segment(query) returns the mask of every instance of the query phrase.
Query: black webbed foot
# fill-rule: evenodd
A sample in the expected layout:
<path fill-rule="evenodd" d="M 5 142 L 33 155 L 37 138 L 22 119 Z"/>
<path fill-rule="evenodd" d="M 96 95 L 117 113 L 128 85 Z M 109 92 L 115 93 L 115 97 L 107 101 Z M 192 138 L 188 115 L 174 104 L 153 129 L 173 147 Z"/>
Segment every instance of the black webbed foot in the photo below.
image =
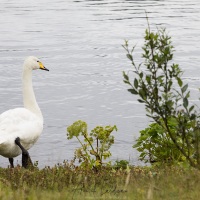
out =
<path fill-rule="evenodd" d="M 18 145 L 22 151 L 22 167 L 27 168 L 30 166 L 33 166 L 31 159 L 27 150 L 22 146 L 20 142 L 20 138 L 18 136 L 15 140 L 16 145 Z"/>

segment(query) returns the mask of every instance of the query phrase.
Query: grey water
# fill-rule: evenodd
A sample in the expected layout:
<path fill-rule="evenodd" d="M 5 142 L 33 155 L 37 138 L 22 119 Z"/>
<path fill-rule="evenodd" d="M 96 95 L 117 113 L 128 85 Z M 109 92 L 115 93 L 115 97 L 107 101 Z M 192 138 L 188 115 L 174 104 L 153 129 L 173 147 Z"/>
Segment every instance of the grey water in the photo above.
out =
<path fill-rule="evenodd" d="M 76 140 L 67 140 L 66 133 L 66 127 L 70 125 L 75 121 L 80 119 L 87 122 L 89 131 L 98 125 L 117 125 L 118 130 L 115 134 L 115 143 L 112 148 L 112 160 L 127 159 L 134 165 L 143 164 L 138 159 L 138 152 L 132 146 L 139 135 L 139 131 L 147 127 L 149 120 L 146 116 L 144 106 L 137 102 L 137 97 L 127 93 L 127 86 L 123 83 L 122 70 L 129 71 L 131 66 L 127 59 L 122 45 L 125 39 L 129 40 L 131 45 L 136 45 L 135 56 L 136 62 L 141 63 L 141 50 L 144 34 L 147 24 L 145 10 L 147 13 L 152 30 L 158 27 L 166 27 L 176 49 L 174 56 L 174 62 L 178 63 L 184 72 L 184 80 L 189 83 L 189 88 L 191 92 L 191 100 L 199 106 L 200 68 L 200 0 L 85 0 L 38 0 L 32 1 L 0 0 L 0 113 L 12 108 L 23 106 L 22 100 L 21 83 L 22 64 L 25 57 L 31 55 L 37 56 L 50 71 L 34 71 L 33 80 L 36 97 L 44 117 L 44 131 L 35 146 L 29 151 L 33 161 L 39 161 L 39 166 L 43 167 L 47 165 L 52 166 L 65 160 L 72 160 L 74 151 L 79 145 Z M 9 162 L 6 158 L 0 157 L 0 167 L 7 167 Z M 21 156 L 15 158 L 15 164 L 21 164 Z"/>

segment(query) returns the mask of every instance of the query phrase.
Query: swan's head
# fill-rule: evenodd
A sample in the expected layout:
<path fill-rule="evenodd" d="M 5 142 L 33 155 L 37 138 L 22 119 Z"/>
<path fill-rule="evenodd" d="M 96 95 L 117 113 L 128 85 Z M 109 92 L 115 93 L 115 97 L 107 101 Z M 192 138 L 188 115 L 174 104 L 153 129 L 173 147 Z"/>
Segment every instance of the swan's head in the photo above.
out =
<path fill-rule="evenodd" d="M 26 58 L 24 62 L 24 68 L 28 69 L 33 70 L 39 69 L 49 71 L 47 68 L 45 68 L 41 61 L 36 57 L 32 56 L 30 56 Z"/>

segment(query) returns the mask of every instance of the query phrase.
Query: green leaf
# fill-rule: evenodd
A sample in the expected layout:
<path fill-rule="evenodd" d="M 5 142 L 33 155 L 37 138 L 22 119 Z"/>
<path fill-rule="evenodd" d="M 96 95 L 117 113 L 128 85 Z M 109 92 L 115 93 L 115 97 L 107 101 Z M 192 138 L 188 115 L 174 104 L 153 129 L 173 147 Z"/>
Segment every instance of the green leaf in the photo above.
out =
<path fill-rule="evenodd" d="M 190 96 L 190 92 L 189 90 L 187 94 L 186 94 L 185 98 L 189 98 Z"/>
<path fill-rule="evenodd" d="M 135 77 L 134 82 L 134 86 L 137 90 L 138 86 L 138 81 Z"/>
<path fill-rule="evenodd" d="M 183 105 L 186 109 L 188 106 L 188 100 L 189 99 L 185 98 L 183 100 Z"/>
<path fill-rule="evenodd" d="M 170 79 L 167 90 L 170 91 L 171 89 L 171 87 L 173 83 Z"/>
<path fill-rule="evenodd" d="M 139 75 L 139 76 L 142 80 L 143 76 L 143 72 L 142 71 Z"/>
<path fill-rule="evenodd" d="M 129 60 L 133 61 L 133 58 L 131 54 L 128 54 L 126 55 Z"/>
<path fill-rule="evenodd" d="M 194 109 L 194 105 L 189 108 L 189 112 L 190 112 Z"/>
<path fill-rule="evenodd" d="M 140 99 L 138 99 L 138 102 L 143 103 L 145 103 L 145 101 Z"/>
<path fill-rule="evenodd" d="M 129 81 L 129 78 L 127 74 L 123 71 L 123 76 L 125 80 Z"/>
<path fill-rule="evenodd" d="M 129 81 L 125 80 L 122 81 L 125 83 L 131 85 Z"/>
<path fill-rule="evenodd" d="M 178 76 L 177 79 L 177 80 L 179 87 L 182 87 L 183 82 L 182 81 Z"/>
<path fill-rule="evenodd" d="M 147 96 L 146 95 L 146 91 L 142 89 L 140 89 L 139 92 L 140 97 L 144 100 L 146 100 Z"/>
<path fill-rule="evenodd" d="M 146 75 L 146 80 L 149 85 L 151 82 L 151 75 Z"/>
<path fill-rule="evenodd" d="M 129 89 L 127 90 L 133 94 L 138 94 L 138 93 L 135 89 L 131 88 L 133 89 Z"/>
<path fill-rule="evenodd" d="M 181 89 L 182 93 L 183 93 L 187 90 L 188 86 L 188 84 L 184 85 Z"/>
<path fill-rule="evenodd" d="M 157 78 L 159 82 L 163 82 L 163 79 L 164 75 L 160 75 L 162 76 L 158 76 Z"/>
<path fill-rule="evenodd" d="M 190 118 L 190 120 L 194 120 L 196 117 L 195 113 L 194 115 L 193 113 Z"/>

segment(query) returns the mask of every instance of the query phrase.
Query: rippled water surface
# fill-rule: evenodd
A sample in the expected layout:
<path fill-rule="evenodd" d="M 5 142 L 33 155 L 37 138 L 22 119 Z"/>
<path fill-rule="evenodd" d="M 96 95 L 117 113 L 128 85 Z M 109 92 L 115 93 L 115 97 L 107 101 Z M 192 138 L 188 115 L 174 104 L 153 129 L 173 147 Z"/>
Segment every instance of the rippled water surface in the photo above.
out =
<path fill-rule="evenodd" d="M 45 120 L 44 130 L 38 142 L 30 151 L 33 161 L 38 160 L 40 167 L 71 159 L 75 148 L 79 144 L 74 140 L 69 142 L 66 138 L 66 127 L 79 119 L 86 121 L 90 130 L 97 125 L 117 125 L 118 129 L 112 150 L 114 159 L 128 159 L 134 164 L 138 164 L 138 154 L 132 147 L 135 139 L 139 135 L 139 131 L 147 126 L 149 120 L 145 117 L 144 106 L 138 103 L 136 97 L 128 93 L 123 82 L 122 71 L 131 69 L 122 46 L 124 39 L 130 39 L 132 44 L 137 44 L 136 53 L 138 62 L 139 62 L 144 33 L 147 23 L 144 15 L 146 9 L 152 28 L 165 27 L 172 37 L 174 46 L 176 47 L 175 60 L 185 72 L 184 77 L 189 83 L 192 94 L 192 99 L 198 103 L 200 80 L 200 0 L 99 0 L 95 1 L 89 0 L 58 0 L 13 1 L 1 0 L 0 5 L 0 22 L 1 26 L 0 37 L 0 112 L 13 108 L 22 106 L 21 79 L 22 64 L 25 57 L 31 55 L 39 56 L 50 72 L 35 71 L 33 79 L 36 96 Z M 8 159 L 0 157 L 0 166 L 4 167 L 8 165 Z M 15 163 L 21 163 L 21 157 L 17 157 Z"/>

